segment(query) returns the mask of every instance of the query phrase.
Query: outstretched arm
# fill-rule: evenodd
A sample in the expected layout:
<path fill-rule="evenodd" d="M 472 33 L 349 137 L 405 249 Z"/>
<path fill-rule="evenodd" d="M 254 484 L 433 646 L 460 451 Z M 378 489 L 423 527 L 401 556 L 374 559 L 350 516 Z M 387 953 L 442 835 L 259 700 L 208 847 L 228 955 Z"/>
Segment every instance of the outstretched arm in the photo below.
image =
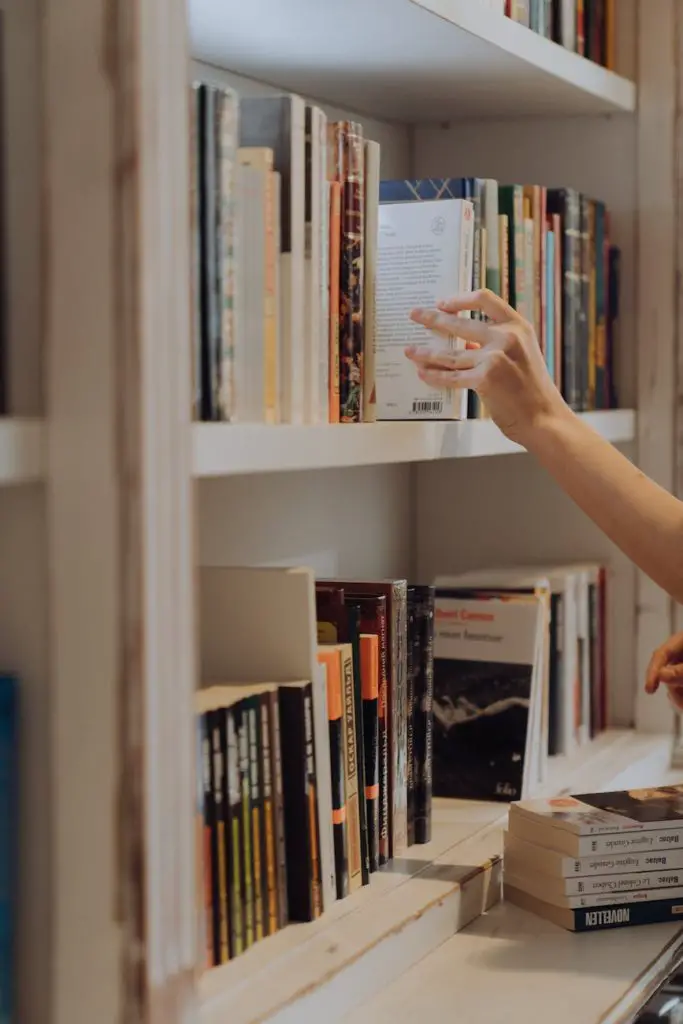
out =
<path fill-rule="evenodd" d="M 474 388 L 484 401 L 491 416 L 506 435 L 523 445 L 537 459 L 572 499 L 637 566 L 678 601 L 683 603 L 683 504 L 654 483 L 569 409 L 550 378 L 532 326 L 496 295 L 486 290 L 445 302 L 436 309 L 414 311 L 411 318 L 442 337 L 458 337 L 466 341 L 469 351 L 457 353 L 421 348 L 407 350 L 423 381 L 437 388 Z M 463 311 L 480 310 L 490 319 L 488 323 L 462 318 Z"/>

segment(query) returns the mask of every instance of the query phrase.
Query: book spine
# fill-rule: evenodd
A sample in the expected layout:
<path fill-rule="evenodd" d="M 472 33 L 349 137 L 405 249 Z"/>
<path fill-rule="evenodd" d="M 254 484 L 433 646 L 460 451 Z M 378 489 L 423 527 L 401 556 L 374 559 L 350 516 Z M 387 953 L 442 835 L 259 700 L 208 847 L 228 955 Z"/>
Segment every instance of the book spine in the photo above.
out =
<path fill-rule="evenodd" d="M 406 727 L 407 687 L 407 581 L 393 582 L 391 608 L 387 611 L 390 618 L 390 632 L 392 655 L 392 667 L 390 701 L 391 797 L 391 855 L 395 858 L 403 856 L 407 849 L 407 731 Z"/>
<path fill-rule="evenodd" d="M 230 956 L 229 945 L 229 909 L 227 873 L 226 810 L 225 763 L 223 753 L 222 723 L 223 716 L 220 710 L 209 712 L 209 723 L 211 739 L 211 781 L 214 805 L 214 819 L 212 833 L 212 876 L 214 880 L 214 905 L 215 909 L 214 952 L 215 962 L 219 964 L 227 962 Z"/>
<path fill-rule="evenodd" d="M 580 297 L 578 309 L 579 315 L 579 354 L 580 376 L 579 380 L 580 398 L 580 411 L 588 411 L 591 407 L 590 382 L 591 336 L 590 318 L 591 308 L 591 274 L 592 252 L 590 228 L 590 202 L 585 196 L 578 196 L 580 211 Z"/>
<path fill-rule="evenodd" d="M 264 693 L 261 698 L 261 742 L 260 757 L 263 782 L 263 850 L 265 861 L 266 895 L 264 902 L 266 909 L 264 930 L 267 935 L 272 935 L 278 930 L 279 924 L 276 838 L 273 754 L 271 743 L 272 730 L 271 725 L 272 706 L 269 693 Z"/>
<path fill-rule="evenodd" d="M 246 702 L 246 711 L 248 723 L 250 801 L 251 805 L 251 846 L 253 870 L 254 925 L 255 940 L 260 941 L 264 936 L 264 882 L 263 845 L 262 841 L 263 831 L 263 805 L 261 785 L 259 750 L 260 712 L 258 698 L 249 698 Z"/>
<path fill-rule="evenodd" d="M 553 227 L 555 259 L 554 272 L 554 330 L 555 352 L 554 362 L 555 372 L 555 383 L 559 390 L 562 390 L 563 373 L 563 323 L 565 299 L 563 293 L 563 243 L 561 218 L 559 214 L 553 214 L 551 219 Z"/>
<path fill-rule="evenodd" d="M 193 393 L 192 416 L 196 421 L 202 418 L 202 317 L 201 304 L 202 300 L 201 281 L 202 245 L 200 199 L 200 122 L 201 116 L 200 87 L 198 83 L 193 83 L 190 89 L 190 222 L 192 253 L 192 300 L 193 322 Z"/>
<path fill-rule="evenodd" d="M 279 693 L 280 726 L 286 846 L 288 915 L 290 921 L 311 921 L 315 916 L 313 891 L 314 887 L 315 831 L 311 831 L 311 821 L 316 812 L 315 800 L 314 753 L 312 749 L 312 698 L 310 684 L 304 688 L 281 686 Z"/>
<path fill-rule="evenodd" d="M 567 877 L 563 887 L 565 896 L 574 897 L 611 896 L 614 903 L 615 894 L 632 893 L 637 898 L 646 893 L 651 895 L 658 894 L 655 898 L 662 898 L 662 889 L 673 888 L 683 889 L 683 870 L 671 870 L 667 872 L 658 872 L 646 871 L 613 875 L 597 875 L 590 877 Z"/>
<path fill-rule="evenodd" d="M 220 194 L 217 176 L 216 103 L 217 89 L 202 84 L 199 89 L 201 118 L 200 139 L 201 164 L 200 171 L 200 210 L 202 243 L 201 282 L 202 336 L 201 340 L 202 356 L 201 390 L 202 396 L 202 420 L 214 420 L 218 418 L 219 367 L 218 357 L 221 347 L 220 287 L 218 252 L 218 238 L 220 230 Z"/>
<path fill-rule="evenodd" d="M 616 905 L 606 908 L 593 909 L 581 908 L 573 911 L 573 927 L 576 932 L 602 930 L 619 927 L 669 922 L 679 923 L 683 912 L 683 902 L 679 899 L 667 899 L 625 906 Z"/>
<path fill-rule="evenodd" d="M 616 833 L 576 837 L 576 851 L 577 859 L 594 855 L 611 855 L 644 852 L 654 852 L 659 853 L 664 850 L 683 850 L 683 829 L 662 829 L 641 831 L 630 833 Z"/>
<path fill-rule="evenodd" d="M 275 216 L 277 206 L 276 192 L 280 185 L 276 172 L 270 170 L 265 177 L 264 201 L 265 205 L 265 256 L 263 324 L 264 364 L 263 382 L 264 386 L 263 403 L 265 422 L 269 424 L 277 424 L 280 419 L 279 323 L 277 276 L 279 256 L 276 242 L 277 224 Z"/>
<path fill-rule="evenodd" d="M 330 419 L 329 399 L 330 363 L 330 349 L 327 341 L 330 319 L 330 296 L 329 289 L 330 267 L 330 185 L 328 173 L 328 146 L 327 141 L 328 127 L 327 116 L 317 108 L 315 120 L 317 163 L 317 172 L 319 180 L 320 228 L 319 322 L 317 327 L 316 342 L 319 359 L 318 401 L 317 422 L 328 423 Z"/>
<path fill-rule="evenodd" d="M 17 891 L 19 879 L 19 847 L 17 838 L 19 821 L 20 725 L 19 682 L 13 675 L 0 675 L 0 788 L 3 795 L 0 831 L 2 838 L 0 845 L 0 1021 L 4 1024 L 13 1024 L 19 1020 L 16 995 L 17 941 L 16 927 L 17 921 Z"/>
<path fill-rule="evenodd" d="M 500 294 L 505 302 L 510 303 L 509 249 L 509 219 L 507 215 L 499 214 L 499 251 L 500 273 Z"/>
<path fill-rule="evenodd" d="M 364 303 L 363 324 L 364 330 L 363 347 L 363 418 L 364 422 L 376 422 L 375 339 L 378 217 L 380 178 L 380 145 L 368 140 L 365 144 L 365 218 L 364 241 L 364 286 L 363 297 Z"/>
<path fill-rule="evenodd" d="M 252 852 L 252 819 L 249 744 L 249 731 L 248 710 L 243 701 L 236 712 L 242 811 L 241 833 L 242 845 L 241 856 L 244 929 L 244 944 L 246 949 L 252 946 L 255 940 L 254 866 Z"/>
<path fill-rule="evenodd" d="M 213 824 L 215 816 L 211 775 L 211 739 L 208 714 L 198 715 L 201 750 L 202 775 L 203 833 L 202 853 L 204 888 L 204 899 L 206 931 L 205 959 L 208 966 L 214 966 L 221 961 L 216 958 L 216 944 L 213 938 L 221 933 L 217 916 L 218 900 L 214 901 L 213 836 L 214 829 Z"/>
<path fill-rule="evenodd" d="M 553 230 L 545 230 L 545 293 L 546 297 L 545 314 L 545 351 L 546 365 L 551 378 L 555 380 L 555 236 Z"/>
<path fill-rule="evenodd" d="M 220 292 L 219 302 L 220 328 L 219 375 L 217 401 L 218 419 L 230 421 L 233 417 L 235 405 L 234 383 L 235 309 L 235 266 L 236 256 L 235 233 L 235 174 L 236 156 L 239 138 L 239 103 L 237 93 L 231 90 L 221 90 L 217 95 L 217 159 L 219 171 L 220 207 L 220 232 L 218 236 L 218 249 Z"/>
<path fill-rule="evenodd" d="M 341 184 L 337 181 L 331 181 L 329 193 L 330 201 L 330 240 L 329 273 L 329 417 L 330 423 L 340 423 L 340 290 L 341 268 Z"/>
<path fill-rule="evenodd" d="M 576 0 L 576 51 L 580 56 L 585 56 L 586 52 L 585 21 L 585 0 Z"/>
<path fill-rule="evenodd" d="M 336 889 L 338 899 L 344 899 L 349 893 L 347 822 L 347 813 L 344 756 L 344 736 L 343 699 L 341 681 L 341 675 L 338 671 L 334 673 L 328 673 L 328 686 L 327 690 L 330 745 L 331 777 Z"/>
<path fill-rule="evenodd" d="M 362 421 L 363 399 L 363 318 L 364 194 L 364 153 L 362 127 L 355 122 L 341 122 L 339 126 L 339 143 L 341 148 L 342 214 L 342 228 L 340 294 L 340 417 L 342 424 Z"/>
<path fill-rule="evenodd" d="M 407 790 L 406 810 L 407 832 L 407 846 L 412 846 L 415 842 L 415 791 L 414 768 L 414 713 L 415 691 L 415 675 L 419 667 L 419 640 L 413 587 L 408 587 L 407 614 L 407 691 L 406 714 L 407 772 L 406 786 Z"/>
<path fill-rule="evenodd" d="M 606 286 L 607 282 L 607 260 L 606 221 L 604 204 L 597 202 L 595 208 L 594 260 L 595 266 L 595 408 L 600 409 L 606 408 L 606 354 L 607 302 Z"/>
<path fill-rule="evenodd" d="M 276 865 L 278 900 L 278 929 L 284 928 L 288 922 L 286 846 L 284 808 L 281 739 L 280 730 L 279 695 L 277 691 L 271 691 L 269 695 L 270 703 L 270 714 L 269 718 L 271 751 L 273 771 L 274 822 L 276 842 Z"/>
<path fill-rule="evenodd" d="M 419 647 L 418 652 L 418 670 L 416 674 L 413 715 L 414 723 L 413 755 L 414 801 L 414 823 L 415 843 L 424 844 L 431 841 L 432 823 L 432 780 L 433 732 L 434 652 L 434 606 L 435 596 L 433 587 L 415 588 Z"/>
<path fill-rule="evenodd" d="M 604 31 L 605 39 L 604 43 L 605 65 L 608 70 L 615 70 L 616 64 L 615 47 L 615 9 L 616 5 L 615 0 L 605 0 Z"/>
<path fill-rule="evenodd" d="M 318 811 L 318 798 L 317 794 L 318 782 L 316 771 L 316 755 L 314 733 L 314 716 L 312 687 L 310 683 L 304 691 L 305 750 L 307 782 L 307 814 L 308 818 L 310 885 L 312 912 L 312 918 L 316 920 L 321 914 L 323 909 L 320 849 L 320 833 Z"/>
<path fill-rule="evenodd" d="M 361 647 L 362 705 L 365 778 L 365 797 L 368 843 L 369 871 L 374 872 L 379 868 L 379 793 L 378 770 L 378 705 L 379 683 L 379 637 L 375 634 L 361 634 Z"/>
<path fill-rule="evenodd" d="M 316 422 L 319 407 L 318 390 L 319 373 L 318 336 L 320 317 L 320 288 L 321 254 L 319 250 L 320 240 L 320 205 L 322 181 L 319 177 L 317 145 L 316 109 L 307 105 L 305 113 L 305 284 L 304 388 L 305 420 L 308 424 Z"/>
<path fill-rule="evenodd" d="M 240 955 L 245 949 L 244 923 L 244 903 L 242 857 L 243 848 L 242 837 L 242 801 L 238 735 L 234 708 L 227 708 L 225 712 L 226 726 L 226 782 L 228 825 L 228 882 L 230 909 L 230 949 L 231 957 Z"/>
<path fill-rule="evenodd" d="M 361 849 L 361 872 L 363 885 L 368 884 L 370 871 L 369 860 L 368 829 L 365 796 L 365 775 L 362 688 L 361 648 L 360 643 L 360 606 L 351 599 L 347 599 L 346 606 L 347 621 L 353 656 L 354 706 L 354 718 L 356 737 L 356 763 L 359 806 L 359 814 Z"/>
<path fill-rule="evenodd" d="M 345 645 L 342 649 L 343 720 L 344 726 L 344 751 L 346 790 L 349 892 L 353 892 L 362 885 L 362 858 L 359 802 L 361 797 L 358 788 L 358 761 L 357 734 L 355 719 L 356 707 L 353 665 L 353 657 L 350 645 Z"/>

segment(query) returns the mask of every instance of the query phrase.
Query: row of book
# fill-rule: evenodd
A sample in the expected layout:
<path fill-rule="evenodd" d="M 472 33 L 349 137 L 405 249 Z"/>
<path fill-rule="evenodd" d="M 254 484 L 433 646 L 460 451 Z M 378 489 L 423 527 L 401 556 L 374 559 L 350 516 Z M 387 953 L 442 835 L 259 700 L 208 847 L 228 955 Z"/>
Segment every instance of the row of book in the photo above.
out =
<path fill-rule="evenodd" d="M 205 685 L 197 696 L 199 786 L 197 816 L 201 867 L 199 900 L 207 967 L 223 963 L 290 921 L 310 921 L 370 881 L 374 873 L 416 844 L 431 840 L 432 796 L 508 802 L 531 797 L 545 778 L 549 754 L 573 750 L 605 726 L 604 574 L 598 566 L 562 566 L 481 573 L 437 580 L 434 586 L 411 585 L 404 579 L 365 581 L 316 581 L 307 569 L 201 569 L 202 678 L 231 681 Z M 254 622 L 259 621 L 258 651 L 253 644 Z"/>
<path fill-rule="evenodd" d="M 447 417 L 460 418 L 485 415 L 473 394 L 468 402 L 460 393 L 436 392 L 417 381 L 403 358 L 404 344 L 432 345 L 418 325 L 405 326 L 411 305 L 433 305 L 442 295 L 486 287 L 501 296 L 533 325 L 550 373 L 570 406 L 577 411 L 617 408 L 614 374 L 620 286 L 620 252 L 610 243 L 609 220 L 605 206 L 572 189 L 549 189 L 536 185 L 501 185 L 491 178 L 442 178 L 380 182 L 380 194 L 375 346 L 377 418 Z"/>
<path fill-rule="evenodd" d="M 504 0 L 504 13 L 514 20 L 527 26 L 539 34 L 611 70 L 615 67 L 615 0 Z M 501 0 L 496 1 L 501 7 Z"/>
<path fill-rule="evenodd" d="M 470 799 L 512 801 L 527 798 L 545 781 L 549 756 L 572 753 L 607 727 L 606 601 L 606 573 L 599 565 L 522 568 L 474 573 L 437 579 L 435 599 L 433 785 L 436 796 Z"/>
<path fill-rule="evenodd" d="M 654 788 L 524 801 L 510 807 L 508 830 L 505 835 L 504 872 L 504 898 L 573 932 L 679 920 L 683 909 L 683 785 L 663 786 Z"/>
<path fill-rule="evenodd" d="M 434 593 L 431 587 L 408 586 L 405 580 L 316 584 L 317 646 L 316 670 L 303 682 L 206 685 L 197 695 L 199 787 L 197 807 L 201 928 L 206 967 L 224 963 L 291 921 L 310 921 L 370 881 L 371 875 L 415 843 L 429 842 L 431 827 L 431 763 Z"/>
<path fill-rule="evenodd" d="M 408 343 L 425 344 L 428 334 L 408 320 L 410 309 L 456 293 L 489 286 L 533 323 L 550 371 L 571 406 L 578 410 L 615 407 L 613 361 L 619 292 L 619 252 L 610 243 L 606 207 L 572 190 L 517 185 L 501 186 L 492 179 L 468 178 L 380 181 L 380 146 L 364 138 L 361 125 L 349 121 L 329 123 L 323 111 L 292 95 L 240 99 L 233 91 L 198 83 L 192 90 L 192 184 L 195 418 L 207 420 L 274 423 L 352 423 L 382 419 L 440 419 L 485 416 L 475 397 L 433 390 L 421 384 L 403 352 Z"/>

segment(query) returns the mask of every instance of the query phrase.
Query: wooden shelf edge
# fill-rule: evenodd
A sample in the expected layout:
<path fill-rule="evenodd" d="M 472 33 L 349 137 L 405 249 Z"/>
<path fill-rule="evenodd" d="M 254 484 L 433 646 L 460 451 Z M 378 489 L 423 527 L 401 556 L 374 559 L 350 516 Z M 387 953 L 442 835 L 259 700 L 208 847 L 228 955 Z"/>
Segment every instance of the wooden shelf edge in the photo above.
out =
<path fill-rule="evenodd" d="M 45 475 L 44 428 L 43 421 L 36 419 L 7 418 L 0 418 L 0 486 L 16 485 L 40 481 Z"/>
<path fill-rule="evenodd" d="M 309 925 L 293 925 L 258 944 L 238 959 L 206 973 L 200 982 L 201 1024 L 220 1024 L 229 1017 L 231 1024 L 249 1024 L 266 1019 L 277 1024 L 316 1019 L 338 1020 L 369 999 L 495 903 L 499 888 L 503 829 L 508 809 L 498 804 L 436 800 L 434 808 L 434 837 L 430 845 L 410 848 L 407 858 L 374 876 L 371 885 L 334 906 L 323 918 Z M 580 791 L 614 787 L 627 773 L 651 783 L 653 764 L 666 764 L 671 752 L 671 737 L 638 736 L 629 731 L 612 730 L 572 756 L 553 765 L 547 784 L 547 792 Z"/>
<path fill-rule="evenodd" d="M 411 0 L 411 2 L 435 15 L 454 27 L 459 28 L 495 47 L 502 52 L 544 73 L 613 107 L 615 112 L 634 113 L 637 101 L 637 89 L 634 82 L 549 40 L 523 25 L 489 10 L 483 5 L 467 0 Z"/>
<path fill-rule="evenodd" d="M 276 472 L 419 462 L 513 454 L 523 451 L 519 446 L 507 440 L 491 420 L 475 420 L 457 423 L 427 422 L 412 423 L 406 422 L 348 425 L 277 426 L 200 423 L 194 424 L 194 476 L 201 478 Z M 636 418 L 634 410 L 614 410 L 583 414 L 583 418 L 610 443 L 625 443 L 634 439 Z"/>

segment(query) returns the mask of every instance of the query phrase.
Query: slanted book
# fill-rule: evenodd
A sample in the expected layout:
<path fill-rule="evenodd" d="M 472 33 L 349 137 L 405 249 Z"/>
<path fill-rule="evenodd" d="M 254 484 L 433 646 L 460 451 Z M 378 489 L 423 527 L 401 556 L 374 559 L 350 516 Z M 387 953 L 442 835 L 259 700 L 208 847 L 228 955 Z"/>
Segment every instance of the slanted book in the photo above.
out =
<path fill-rule="evenodd" d="M 377 262 L 375 357 L 377 419 L 391 420 L 440 419 L 464 419 L 467 413 L 467 391 L 434 389 L 420 380 L 413 365 L 405 358 L 405 348 L 410 345 L 438 351 L 458 351 L 465 346 L 457 337 L 444 338 L 411 321 L 409 315 L 414 307 L 430 308 L 449 295 L 470 291 L 472 284 L 474 249 L 474 212 L 472 202 L 459 199 L 438 200 L 422 202 L 399 202 L 380 205 Z"/>

